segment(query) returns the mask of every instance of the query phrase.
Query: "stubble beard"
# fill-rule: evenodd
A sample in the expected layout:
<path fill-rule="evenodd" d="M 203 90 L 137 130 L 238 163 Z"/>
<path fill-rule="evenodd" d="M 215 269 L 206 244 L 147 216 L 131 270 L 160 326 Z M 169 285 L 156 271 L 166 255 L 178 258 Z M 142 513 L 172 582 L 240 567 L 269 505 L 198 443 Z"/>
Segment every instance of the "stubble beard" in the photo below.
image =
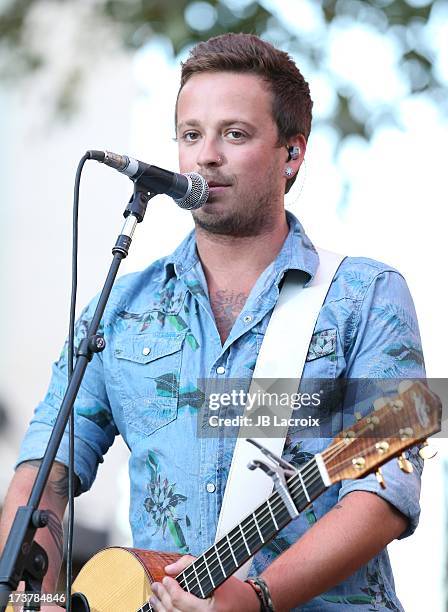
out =
<path fill-rule="evenodd" d="M 256 190 L 240 193 L 236 189 L 234 196 L 229 201 L 225 211 L 216 214 L 211 208 L 210 214 L 200 210 L 192 212 L 196 228 L 213 235 L 233 237 L 252 237 L 266 233 L 274 227 L 277 212 L 275 202 L 278 197 L 278 193 L 274 188 L 274 182 L 267 181 L 267 183 Z M 210 207 L 215 203 L 211 202 Z"/>

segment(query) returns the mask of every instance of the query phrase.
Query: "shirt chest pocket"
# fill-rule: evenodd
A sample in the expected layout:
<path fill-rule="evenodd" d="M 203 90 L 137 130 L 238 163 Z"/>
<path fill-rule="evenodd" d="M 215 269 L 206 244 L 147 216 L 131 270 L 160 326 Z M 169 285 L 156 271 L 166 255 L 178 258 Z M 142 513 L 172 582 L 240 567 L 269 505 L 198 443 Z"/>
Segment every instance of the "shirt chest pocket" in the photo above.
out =
<path fill-rule="evenodd" d="M 165 333 L 154 333 L 148 334 L 140 334 L 121 338 L 116 341 L 114 353 L 117 363 L 119 390 L 124 417 L 127 426 L 145 435 L 149 435 L 175 419 L 177 415 L 180 377 L 182 360 L 182 350 L 185 334 Z"/>
<path fill-rule="evenodd" d="M 327 329 L 314 333 L 312 336 L 307 355 L 305 367 L 306 378 L 326 378 L 330 379 L 335 377 L 339 349 L 337 329 Z"/>

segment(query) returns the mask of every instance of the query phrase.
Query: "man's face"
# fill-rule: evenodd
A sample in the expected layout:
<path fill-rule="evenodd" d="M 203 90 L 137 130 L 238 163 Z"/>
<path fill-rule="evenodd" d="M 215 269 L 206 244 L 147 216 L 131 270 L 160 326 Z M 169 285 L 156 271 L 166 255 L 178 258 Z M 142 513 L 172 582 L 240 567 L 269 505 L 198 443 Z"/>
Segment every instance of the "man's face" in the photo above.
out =
<path fill-rule="evenodd" d="M 196 225 L 210 233 L 234 236 L 247 236 L 259 234 L 273 226 L 274 219 L 282 212 L 285 183 L 283 171 L 287 157 L 286 148 L 278 146 L 278 131 L 272 116 L 272 95 L 261 78 L 255 75 L 223 72 L 196 74 L 188 80 L 179 95 L 177 113 L 177 134 L 179 145 L 179 163 L 181 172 L 197 172 L 204 176 L 210 187 L 210 196 L 208 202 L 193 214 Z"/>

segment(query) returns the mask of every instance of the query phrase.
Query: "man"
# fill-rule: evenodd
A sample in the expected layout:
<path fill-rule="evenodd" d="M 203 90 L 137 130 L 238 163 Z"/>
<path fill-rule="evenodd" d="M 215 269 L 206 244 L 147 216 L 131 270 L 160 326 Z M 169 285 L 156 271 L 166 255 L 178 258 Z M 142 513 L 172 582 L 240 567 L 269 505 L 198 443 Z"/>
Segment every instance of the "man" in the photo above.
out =
<path fill-rule="evenodd" d="M 211 185 L 209 203 L 193 213 L 195 230 L 172 255 L 153 264 L 143 272 L 124 276 L 115 287 L 101 325 L 108 347 L 90 363 L 76 405 L 76 470 L 79 494 L 91 487 L 99 462 L 119 432 L 130 447 L 131 519 L 135 547 L 199 554 L 213 543 L 235 440 L 225 435 L 197 438 L 195 416 L 204 399 L 200 379 L 250 378 L 285 272 L 299 268 L 311 281 L 318 266 L 318 255 L 297 219 L 285 213 L 283 200 L 303 161 L 311 124 L 311 102 L 308 85 L 289 56 L 254 36 L 240 34 L 217 37 L 195 47 L 183 68 L 176 110 L 176 127 L 181 172 L 198 171 Z M 421 463 L 413 454 L 414 474 L 402 474 L 394 461 L 385 466 L 386 490 L 372 476 L 332 487 L 253 558 L 251 575 L 262 575 L 277 610 L 400 610 L 385 546 L 394 539 L 411 534 L 418 522 Z M 365 258 L 347 258 L 336 274 L 316 324 L 304 372 L 307 378 L 421 377 L 425 373 L 413 303 L 401 274 L 388 266 Z M 37 409 L 19 455 L 18 466 L 5 506 L 3 534 L 17 504 L 25 499 L 66 385 L 66 349 L 55 367 L 47 396 Z M 260 610 L 260 599 L 252 586 L 232 577 L 206 601 L 184 592 L 172 577 L 154 585 L 153 607 L 157 610 Z M 65 480 L 68 442 L 63 440 L 42 507 L 50 508 L 61 521 L 66 503 Z M 298 465 L 326 447 L 330 440 L 301 438 L 298 430 L 290 429 L 283 456 Z M 44 585 L 51 591 L 58 571 L 60 544 L 54 530 L 38 534 L 51 557 L 51 570 Z M 94 307 L 93 301 L 79 318 L 77 341 L 84 335 Z M 174 577 L 192 558 L 186 557 L 166 570 Z"/>

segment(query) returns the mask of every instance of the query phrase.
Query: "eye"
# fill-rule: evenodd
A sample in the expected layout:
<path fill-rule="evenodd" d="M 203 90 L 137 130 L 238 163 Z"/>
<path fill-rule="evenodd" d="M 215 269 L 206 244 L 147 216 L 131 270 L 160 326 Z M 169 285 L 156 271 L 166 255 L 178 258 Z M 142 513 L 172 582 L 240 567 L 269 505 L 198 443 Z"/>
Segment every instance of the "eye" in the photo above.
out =
<path fill-rule="evenodd" d="M 181 140 L 182 140 L 186 142 L 192 142 L 196 141 L 199 136 L 200 135 L 196 132 L 190 131 L 183 134 L 182 133 Z"/>
<path fill-rule="evenodd" d="M 239 130 L 231 130 L 225 135 L 230 136 L 230 140 L 240 140 L 244 138 L 245 138 L 246 135 L 242 132 Z"/>

